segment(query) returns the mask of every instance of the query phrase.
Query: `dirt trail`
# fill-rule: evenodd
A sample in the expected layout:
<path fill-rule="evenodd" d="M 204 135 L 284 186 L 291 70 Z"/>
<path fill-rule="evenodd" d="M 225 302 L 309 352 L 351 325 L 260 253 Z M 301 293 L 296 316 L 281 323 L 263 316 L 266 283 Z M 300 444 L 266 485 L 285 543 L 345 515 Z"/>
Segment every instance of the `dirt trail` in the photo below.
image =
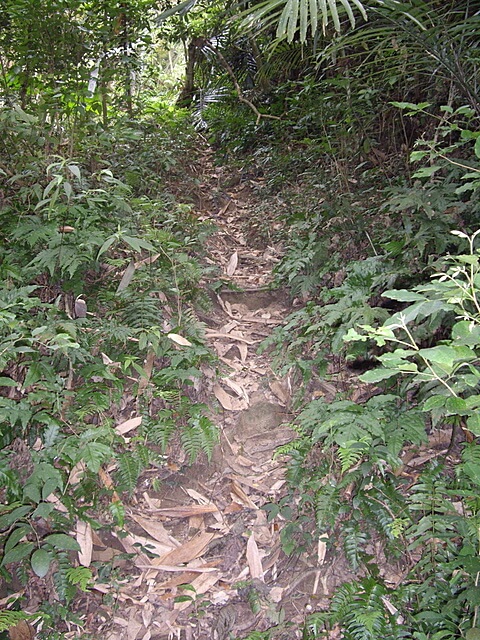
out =
<path fill-rule="evenodd" d="M 113 611 L 105 606 L 89 611 L 93 626 L 108 640 L 141 640 L 176 638 L 188 640 L 224 640 L 247 637 L 248 633 L 277 627 L 274 638 L 293 638 L 307 611 L 316 609 L 335 581 L 329 568 L 322 566 L 324 549 L 320 547 L 314 557 L 285 557 L 280 543 L 281 522 L 269 523 L 263 505 L 281 499 L 285 486 L 285 462 L 273 458 L 276 447 L 291 440 L 294 434 L 289 427 L 291 395 L 290 380 L 275 377 L 268 354 L 257 354 L 258 346 L 289 313 L 289 301 L 283 292 L 271 290 L 272 270 L 279 258 L 279 249 L 257 231 L 260 181 L 246 178 L 229 185 L 221 170 L 205 163 L 205 178 L 197 193 L 198 215 L 213 220 L 218 230 L 208 241 L 209 260 L 221 269 L 225 286 L 212 297 L 212 310 L 200 315 L 209 345 L 221 362 L 221 377 L 206 369 L 202 400 L 206 399 L 222 436 L 210 462 L 200 460 L 190 467 L 174 460 L 165 468 L 144 475 L 128 513 L 127 538 L 94 540 L 107 558 L 118 551 L 139 552 L 130 571 L 135 577 L 119 584 L 114 594 L 110 585 L 104 587 L 114 601 Z M 158 556 L 152 560 L 144 553 L 147 548 Z"/>

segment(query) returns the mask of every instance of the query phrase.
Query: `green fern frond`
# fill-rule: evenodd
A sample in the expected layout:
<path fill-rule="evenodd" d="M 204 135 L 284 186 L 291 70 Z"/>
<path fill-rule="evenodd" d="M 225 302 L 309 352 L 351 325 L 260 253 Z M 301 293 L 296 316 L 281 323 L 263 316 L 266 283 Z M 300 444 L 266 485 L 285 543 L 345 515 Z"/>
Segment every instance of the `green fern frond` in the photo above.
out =
<path fill-rule="evenodd" d="M 218 429 L 207 416 L 196 416 L 191 418 L 186 426 L 182 427 L 181 438 L 182 445 L 189 458 L 190 464 L 194 461 L 199 452 L 202 451 L 206 453 L 208 459 L 210 460 L 215 445 L 218 441 L 219 436 Z"/>
<path fill-rule="evenodd" d="M 130 494 L 132 494 L 136 486 L 140 473 L 145 468 L 138 456 L 131 452 L 128 451 L 119 455 L 117 460 L 118 468 L 117 472 L 120 483 L 121 490 L 126 491 Z"/>
<path fill-rule="evenodd" d="M 82 566 L 72 567 L 66 571 L 66 577 L 70 583 L 77 586 L 83 591 L 87 590 L 88 586 L 92 581 L 93 576 L 92 572 L 89 568 Z"/>
<path fill-rule="evenodd" d="M 359 524 L 350 522 L 345 525 L 342 532 L 343 536 L 343 543 L 346 555 L 353 570 L 356 571 L 359 567 L 361 563 L 361 556 L 364 552 L 365 545 L 368 539 L 366 533 L 361 530 Z"/>
<path fill-rule="evenodd" d="M 335 523 L 336 519 L 341 508 L 340 491 L 338 487 L 333 484 L 327 483 L 317 492 L 315 499 L 315 516 L 318 530 L 322 531 L 327 527 L 332 527 Z"/>
<path fill-rule="evenodd" d="M 160 446 L 162 452 L 165 452 L 172 437 L 177 429 L 177 424 L 175 420 L 173 412 L 169 409 L 162 409 L 157 414 L 155 422 L 151 421 L 143 427 L 149 440 Z"/>
<path fill-rule="evenodd" d="M 24 620 L 28 620 L 33 617 L 29 615 L 22 611 L 13 611 L 4 609 L 0 611 L 0 632 L 8 631 L 12 627 L 16 626 L 20 621 Z"/>
<path fill-rule="evenodd" d="M 76 586 L 71 583 L 68 578 L 68 573 L 72 566 L 70 559 L 66 553 L 62 552 L 56 554 L 57 568 L 53 576 L 53 578 L 58 596 L 59 600 L 68 604 L 72 599 L 76 592 Z"/>
<path fill-rule="evenodd" d="M 162 312 L 159 300 L 147 294 L 132 293 L 128 292 L 122 296 L 122 307 L 116 313 L 118 320 L 125 325 L 134 329 L 147 329 L 151 327 L 160 325 L 162 318 Z"/>
<path fill-rule="evenodd" d="M 337 455 L 341 463 L 341 471 L 344 473 L 359 462 L 368 450 L 366 439 L 364 438 L 360 441 L 348 441 L 338 448 Z"/>

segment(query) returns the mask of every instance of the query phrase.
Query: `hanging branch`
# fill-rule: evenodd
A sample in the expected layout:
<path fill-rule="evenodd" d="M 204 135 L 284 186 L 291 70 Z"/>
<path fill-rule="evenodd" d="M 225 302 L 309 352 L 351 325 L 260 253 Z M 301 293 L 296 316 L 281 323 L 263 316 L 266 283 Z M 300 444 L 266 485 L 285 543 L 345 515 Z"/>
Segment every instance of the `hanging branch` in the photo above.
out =
<path fill-rule="evenodd" d="M 257 126 L 262 118 L 266 118 L 280 120 L 280 117 L 268 114 L 262 114 L 251 101 L 245 97 L 241 88 L 231 67 L 223 55 L 206 39 L 203 45 L 216 56 L 222 66 L 228 74 L 232 81 L 239 100 L 247 105 L 255 114 L 257 117 L 256 124 Z"/>

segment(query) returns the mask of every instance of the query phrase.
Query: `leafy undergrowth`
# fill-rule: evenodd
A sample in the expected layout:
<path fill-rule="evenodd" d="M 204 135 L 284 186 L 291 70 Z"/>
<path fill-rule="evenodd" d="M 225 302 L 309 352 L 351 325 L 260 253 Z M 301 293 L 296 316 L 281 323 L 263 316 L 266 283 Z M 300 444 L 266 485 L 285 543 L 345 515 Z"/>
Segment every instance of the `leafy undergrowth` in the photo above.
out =
<path fill-rule="evenodd" d="M 278 377 L 276 391 L 296 437 L 276 450 L 276 464 L 287 465 L 287 485 L 265 491 L 262 510 L 230 475 L 235 498 L 221 510 L 198 491 L 190 496 L 201 503 L 181 510 L 199 530 L 193 549 L 173 544 L 160 522 L 149 532 L 158 546 L 125 526 L 148 472 L 164 479 L 168 490 L 151 480 L 151 488 L 168 492 L 170 453 L 190 464 L 200 452 L 209 460 L 218 436 L 207 407 L 206 381 L 215 378 L 217 362 L 205 343 L 205 334 L 257 348 L 259 337 L 231 331 L 242 321 L 233 304 L 218 297 L 229 322 L 213 330 L 198 321 L 203 316 L 212 321 L 211 304 L 202 287 L 217 276 L 199 259 L 213 227 L 191 211 L 203 199 L 196 175 L 176 177 L 175 196 L 168 194 L 168 172 L 185 162 L 195 138 L 184 121 L 160 125 L 182 142 L 172 154 L 158 123 L 133 123 L 102 135 L 67 158 L 60 156 L 60 139 L 47 140 L 37 119 L 18 108 L 2 114 L 2 151 L 10 166 L 2 210 L 1 393 L 2 561 L 2 594 L 8 607 L 0 615 L 0 631 L 34 621 L 44 638 L 78 637 L 88 615 L 81 609 L 82 593 L 105 591 L 104 612 L 134 599 L 131 592 L 119 598 L 131 567 L 152 569 L 155 559 L 172 553 L 180 570 L 212 543 L 212 566 L 194 566 L 188 583 L 169 582 L 175 604 L 165 625 L 176 623 L 178 611 L 187 611 L 190 631 L 216 616 L 218 637 L 271 638 L 412 638 L 419 640 L 477 637 L 480 455 L 478 449 L 480 310 L 480 267 L 475 228 L 480 151 L 465 108 L 453 114 L 450 129 L 465 132 L 446 150 L 425 142 L 412 159 L 422 162 L 414 183 L 390 184 L 375 167 L 336 165 L 333 170 L 323 158 L 325 147 L 297 140 L 288 159 L 272 145 L 254 151 L 236 171 L 256 195 L 254 208 L 246 213 L 240 247 L 270 244 L 279 250 L 254 253 L 246 282 L 257 284 L 254 262 L 271 258 L 277 283 L 290 288 L 294 310 L 282 323 L 271 309 L 262 315 L 242 312 L 245 323 L 276 326 L 260 347 L 265 359 L 274 361 Z M 251 540 L 246 555 L 252 580 L 220 589 L 213 595 L 227 599 L 234 589 L 238 614 L 259 616 L 255 631 L 245 631 L 223 600 L 208 600 L 209 577 L 214 571 L 214 531 L 226 531 L 225 562 L 239 554 L 231 517 L 251 509 L 256 518 L 239 517 L 241 539 Z M 277 559 L 288 575 L 289 559 L 303 560 L 317 577 L 308 601 L 309 615 L 284 616 L 296 596 L 297 579 L 291 579 L 275 601 Z M 215 394 L 225 410 L 246 409 L 244 389 L 228 377 L 231 395 L 214 385 Z M 280 537 L 282 553 L 263 565 L 252 531 L 268 537 L 269 531 Z M 91 563 L 89 542 L 103 543 L 107 532 L 122 541 L 110 557 Z M 236 224 L 241 207 L 230 194 L 217 207 L 219 226 Z M 247 457 L 247 447 L 230 442 L 233 468 Z M 223 259 L 227 276 L 236 273 L 239 248 Z M 215 512 L 219 519 L 206 532 L 198 515 Z M 266 485 L 271 469 L 257 467 L 255 480 Z M 240 372 L 246 368 L 247 347 L 237 345 Z M 320 599 L 317 582 L 336 571 L 345 582 L 325 579 Z M 230 345 L 216 349 L 225 366 Z M 426 107 L 404 104 L 399 107 L 416 113 Z M 150 510 L 162 510 L 147 494 Z M 178 200 L 183 190 L 191 204 Z"/>
<path fill-rule="evenodd" d="M 289 553 L 318 544 L 319 573 L 345 556 L 356 578 L 336 589 L 326 608 L 306 617 L 302 638 L 413 638 L 418 639 L 477 638 L 478 578 L 479 574 L 478 489 L 480 480 L 478 368 L 480 259 L 477 237 L 478 187 L 480 148 L 476 137 L 464 123 L 465 131 L 456 144 L 441 148 L 422 140 L 411 161 L 429 163 L 416 169 L 416 183 L 384 189 L 369 197 L 368 173 L 352 173 L 362 192 L 338 195 L 328 190 L 329 172 L 315 176 L 326 197 L 319 201 L 314 181 L 300 185 L 300 204 L 294 186 L 285 187 L 282 196 L 290 198 L 288 232 L 284 237 L 286 256 L 275 270 L 279 281 L 287 284 L 302 303 L 262 346 L 273 353 L 280 374 L 296 381 L 298 417 L 291 423 L 298 437 L 277 451 L 278 456 L 287 455 L 289 490 L 281 501 L 266 506 L 271 520 L 282 525 L 283 546 Z M 442 126 L 442 136 L 455 129 L 468 109 L 462 108 L 452 114 L 453 123 Z M 261 634 L 249 634 L 250 639 L 283 637 L 281 628 Z M 424 111 L 426 105 L 398 104 L 410 113 Z M 356 383 L 344 371 L 361 373 Z"/>
<path fill-rule="evenodd" d="M 63 158 L 61 132 L 46 137 L 42 121 L 17 107 L 3 110 L 0 121 L 5 179 L 1 212 L 0 377 L 0 468 L 1 596 L 10 607 L 0 614 L 0 632 L 25 618 L 41 620 L 42 637 L 62 637 L 54 629 L 69 621 L 69 607 L 79 592 L 88 590 L 96 576 L 88 556 L 88 541 L 95 530 L 103 526 L 122 532 L 125 522 L 125 501 L 133 493 L 143 469 L 164 466 L 167 447 L 180 447 L 190 462 L 202 451 L 209 458 L 219 433 L 207 414 L 199 382 L 202 367 L 214 361 L 193 308 L 208 304 L 199 282 L 206 272 L 200 261 L 205 239 L 211 232 L 211 225 L 199 221 L 190 204 L 179 203 L 166 189 L 167 178 L 189 154 L 190 174 L 183 176 L 186 184 L 194 183 L 196 158 L 190 152 L 193 135 L 185 122 L 137 122 L 83 138 L 73 157 Z M 39 603 L 35 611 L 22 612 L 22 601 Z M 166 135 L 178 138 L 175 153 L 165 143 Z"/>

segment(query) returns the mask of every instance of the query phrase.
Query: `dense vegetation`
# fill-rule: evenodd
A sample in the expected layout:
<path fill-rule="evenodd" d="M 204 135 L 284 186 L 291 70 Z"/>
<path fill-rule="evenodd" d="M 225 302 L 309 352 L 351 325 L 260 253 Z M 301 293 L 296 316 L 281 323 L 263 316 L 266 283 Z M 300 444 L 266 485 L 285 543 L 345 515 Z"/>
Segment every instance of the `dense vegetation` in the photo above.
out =
<path fill-rule="evenodd" d="M 302 632 L 305 639 L 341 636 L 348 639 L 401 638 L 429 639 L 478 638 L 480 437 L 480 255 L 477 243 L 480 175 L 480 16 L 475 3 L 425 1 L 341 2 L 273 1 L 245 4 L 186 2 L 172 8 L 150 1 L 6 0 L 0 8 L 0 473 L 1 597 L 17 591 L 32 573 L 41 578 L 53 569 L 59 603 L 40 606 L 46 637 L 54 637 L 55 622 L 68 616 L 69 603 L 94 578 L 91 569 L 71 562 L 79 544 L 68 533 L 84 523 L 94 527 L 107 516 L 121 528 L 125 517 L 122 498 L 134 489 L 143 469 L 158 463 L 173 438 L 192 461 L 200 451 L 210 456 L 218 434 L 194 389 L 204 363 L 211 360 L 195 310 L 208 303 L 201 284 L 206 278 L 203 242 L 212 229 L 192 214 L 193 202 L 175 195 L 194 184 L 198 149 L 207 142 L 232 170 L 264 177 L 263 196 L 278 224 L 257 231 L 274 236 L 286 249 L 274 277 L 300 304 L 261 347 L 273 354 L 279 374 L 291 374 L 298 388 L 293 425 L 299 436 L 277 453 L 288 456 L 289 490 L 280 503 L 268 505 L 269 519 L 281 518 L 284 550 L 306 549 L 321 537 L 339 554 L 342 548 L 359 580 L 340 587 L 326 610 L 307 616 Z M 348 365 L 363 370 L 359 380 L 372 385 L 363 397 L 347 384 L 330 403 L 309 393 L 314 382 Z M 140 417 L 136 436 L 127 443 L 117 427 L 128 414 L 125 397 Z M 178 56 L 178 42 L 185 47 L 185 74 L 181 86 L 173 84 L 170 73 Z M 0 612 L 0 633 L 25 617 L 19 606 Z M 379 556 L 391 558 L 402 576 L 395 585 L 379 570 Z M 284 627 L 248 636 L 253 640 L 285 633 Z"/>

